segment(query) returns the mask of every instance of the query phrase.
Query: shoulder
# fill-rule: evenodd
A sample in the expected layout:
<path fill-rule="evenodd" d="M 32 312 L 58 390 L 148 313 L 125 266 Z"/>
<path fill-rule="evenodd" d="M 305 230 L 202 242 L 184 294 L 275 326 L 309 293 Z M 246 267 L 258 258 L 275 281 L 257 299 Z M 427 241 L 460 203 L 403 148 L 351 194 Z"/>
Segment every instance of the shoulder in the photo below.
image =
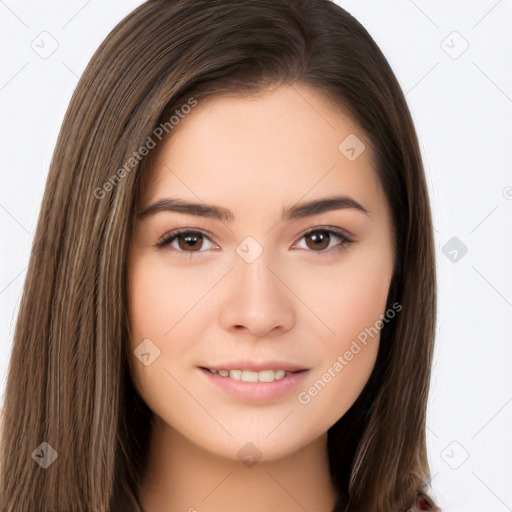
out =
<path fill-rule="evenodd" d="M 406 512 L 441 512 L 441 510 L 427 494 L 423 493 L 418 493 L 415 498 L 414 502 L 411 508 Z"/>

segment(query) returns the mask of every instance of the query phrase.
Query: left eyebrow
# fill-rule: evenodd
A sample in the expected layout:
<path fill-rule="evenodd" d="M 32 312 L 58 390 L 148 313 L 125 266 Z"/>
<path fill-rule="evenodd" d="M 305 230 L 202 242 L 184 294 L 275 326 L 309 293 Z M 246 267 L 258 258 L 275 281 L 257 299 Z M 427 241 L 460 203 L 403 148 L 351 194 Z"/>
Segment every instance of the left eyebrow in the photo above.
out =
<path fill-rule="evenodd" d="M 219 206 L 188 202 L 178 198 L 166 198 L 157 201 L 147 206 L 138 213 L 138 217 L 143 217 L 160 212 L 176 212 L 224 221 L 233 222 L 235 217 L 233 211 Z M 287 221 L 298 219 L 321 214 L 328 211 L 343 209 L 354 209 L 370 216 L 368 210 L 358 202 L 347 196 L 333 196 L 294 205 L 290 207 L 283 208 L 282 213 L 282 220 Z"/>
<path fill-rule="evenodd" d="M 295 205 L 289 208 L 283 209 L 282 215 L 282 219 L 286 221 L 297 219 L 320 214 L 331 210 L 348 209 L 354 209 L 363 213 L 368 216 L 370 216 L 369 211 L 357 201 L 347 196 L 335 196 L 321 199 Z"/>

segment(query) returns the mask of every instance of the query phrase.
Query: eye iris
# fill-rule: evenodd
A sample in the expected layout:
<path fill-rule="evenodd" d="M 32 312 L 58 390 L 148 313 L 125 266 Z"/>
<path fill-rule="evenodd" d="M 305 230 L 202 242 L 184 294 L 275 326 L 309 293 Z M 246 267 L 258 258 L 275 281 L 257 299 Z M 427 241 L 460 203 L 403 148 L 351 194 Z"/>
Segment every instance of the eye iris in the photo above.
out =
<path fill-rule="evenodd" d="M 199 234 L 189 234 L 185 236 L 183 235 L 178 235 L 178 240 L 179 246 L 181 250 L 186 250 L 193 249 L 194 251 L 200 248 L 202 243 L 203 237 Z M 184 241 L 184 243 L 181 242 Z"/>
<path fill-rule="evenodd" d="M 309 248 L 314 250 L 325 249 L 329 245 L 330 237 L 328 233 L 324 231 L 318 231 L 307 235 L 306 239 L 306 243 Z M 314 241 L 313 245 L 310 245 L 309 241 Z"/>

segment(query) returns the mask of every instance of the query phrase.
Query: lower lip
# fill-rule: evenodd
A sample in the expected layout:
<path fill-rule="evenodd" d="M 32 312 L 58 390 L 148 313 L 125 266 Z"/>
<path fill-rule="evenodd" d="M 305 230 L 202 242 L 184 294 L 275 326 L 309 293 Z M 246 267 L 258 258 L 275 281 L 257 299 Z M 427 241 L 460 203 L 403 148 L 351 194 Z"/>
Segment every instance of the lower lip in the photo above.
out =
<path fill-rule="evenodd" d="M 300 384 L 305 379 L 310 370 L 306 370 L 296 373 L 292 373 L 278 380 L 271 382 L 250 382 L 238 381 L 228 377 L 223 377 L 217 374 L 214 374 L 204 368 L 199 368 L 200 372 L 211 382 L 227 393 L 239 399 L 258 401 L 266 401 L 279 398 L 285 396 Z"/>

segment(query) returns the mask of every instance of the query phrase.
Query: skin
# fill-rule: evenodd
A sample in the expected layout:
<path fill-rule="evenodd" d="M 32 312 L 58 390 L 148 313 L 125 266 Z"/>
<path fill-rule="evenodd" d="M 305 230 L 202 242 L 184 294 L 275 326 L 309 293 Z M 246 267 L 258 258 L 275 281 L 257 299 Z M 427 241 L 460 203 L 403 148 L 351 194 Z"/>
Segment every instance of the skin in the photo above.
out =
<path fill-rule="evenodd" d="M 359 334 L 383 316 L 393 269 L 392 228 L 387 200 L 376 176 L 369 146 L 352 162 L 337 147 L 351 133 L 364 142 L 366 136 L 354 121 L 322 93 L 308 86 L 281 86 L 254 97 L 217 97 L 202 101 L 174 129 L 170 138 L 160 145 L 140 201 L 141 209 L 168 196 L 230 209 L 235 219 L 231 222 L 165 210 L 136 218 L 129 256 L 128 280 L 131 349 L 135 349 L 148 338 L 161 352 L 147 367 L 134 356 L 132 375 L 137 389 L 154 414 L 148 463 L 140 493 L 145 512 L 176 511 L 307 511 L 331 512 L 337 497 L 328 472 L 327 431 L 356 401 L 374 366 L 380 337 L 376 335 L 306 404 L 298 401 L 298 394 L 314 385 L 344 355 Z M 240 359 L 291 361 L 309 369 L 305 381 L 281 398 L 257 402 L 232 397 L 206 379 L 198 365 Z M 355 208 L 337 209 L 299 219 L 281 220 L 282 208 L 335 195 L 348 196 L 366 208 L 368 215 Z M 162 247 L 155 247 L 163 235 L 181 227 L 210 232 L 187 249 L 185 234 Z M 249 264 L 235 249 L 250 235 L 264 251 Z M 352 243 L 343 243 L 333 233 L 322 243 L 311 230 L 330 227 L 351 234 Z M 251 468 L 236 454 L 250 442 L 262 456 Z"/>

